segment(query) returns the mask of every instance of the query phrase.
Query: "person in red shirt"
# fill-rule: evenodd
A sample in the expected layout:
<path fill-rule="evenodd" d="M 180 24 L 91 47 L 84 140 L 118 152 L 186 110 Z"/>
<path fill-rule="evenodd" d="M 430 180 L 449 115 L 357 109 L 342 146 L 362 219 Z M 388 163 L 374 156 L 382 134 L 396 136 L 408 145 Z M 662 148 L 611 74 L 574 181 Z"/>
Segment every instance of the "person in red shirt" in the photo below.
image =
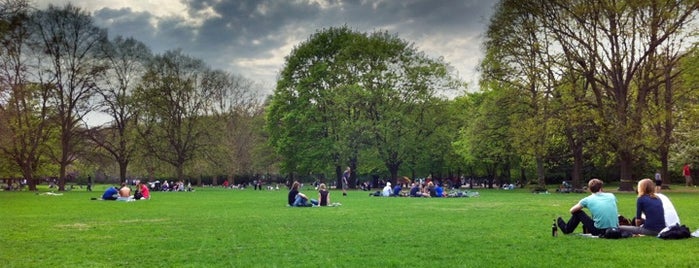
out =
<path fill-rule="evenodd" d="M 136 199 L 150 199 L 149 189 L 147 185 L 145 183 L 141 182 L 139 182 L 137 186 L 138 189 L 140 193 L 140 197 Z"/>
<path fill-rule="evenodd" d="M 693 186 L 693 182 L 690 169 L 691 169 L 691 165 L 687 163 L 686 163 L 683 168 L 683 174 L 685 178 L 686 184 L 687 187 L 692 186 Z"/>

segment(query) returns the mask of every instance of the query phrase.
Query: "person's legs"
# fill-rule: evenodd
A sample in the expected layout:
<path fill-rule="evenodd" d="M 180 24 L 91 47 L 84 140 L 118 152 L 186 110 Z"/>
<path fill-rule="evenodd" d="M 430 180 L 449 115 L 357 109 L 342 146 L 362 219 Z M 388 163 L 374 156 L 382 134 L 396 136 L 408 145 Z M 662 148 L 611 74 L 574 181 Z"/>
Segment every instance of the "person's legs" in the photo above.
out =
<path fill-rule="evenodd" d="M 581 222 L 583 225 L 583 229 L 587 229 L 589 231 L 594 234 L 593 229 L 597 230 L 594 226 L 594 220 L 589 217 L 584 211 L 580 210 L 572 214 L 570 220 L 566 223 L 560 216 L 557 221 L 558 226 L 564 234 L 568 234 L 573 232 Z"/>
<path fill-rule="evenodd" d="M 297 207 L 301 206 L 305 206 L 305 199 L 298 195 L 297 195 L 294 202 L 292 206 Z"/>
<path fill-rule="evenodd" d="M 619 230 L 631 233 L 632 234 L 638 234 L 650 236 L 657 236 L 658 234 L 659 233 L 642 227 L 632 226 L 619 226 Z"/>

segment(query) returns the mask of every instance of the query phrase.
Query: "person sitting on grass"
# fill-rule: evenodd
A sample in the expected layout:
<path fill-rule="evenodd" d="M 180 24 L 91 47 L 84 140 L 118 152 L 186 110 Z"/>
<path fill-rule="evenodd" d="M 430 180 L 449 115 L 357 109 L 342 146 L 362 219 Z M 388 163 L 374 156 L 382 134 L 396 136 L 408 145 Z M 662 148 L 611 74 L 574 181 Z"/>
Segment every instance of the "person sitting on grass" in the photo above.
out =
<path fill-rule="evenodd" d="M 295 181 L 292 186 L 289 192 L 288 197 L 289 205 L 295 207 L 303 207 L 310 206 L 309 200 L 307 196 L 304 194 L 299 192 L 300 184 L 298 181 Z"/>
<path fill-rule="evenodd" d="M 433 181 L 430 180 L 424 188 L 423 191 L 423 196 L 428 197 L 436 197 L 436 193 L 435 188 Z"/>
<path fill-rule="evenodd" d="M 295 201 L 293 205 L 295 207 L 305 207 L 310 206 L 310 205 L 308 197 L 304 194 L 299 192 L 296 196 Z"/>
<path fill-rule="evenodd" d="M 386 197 L 391 196 L 392 192 L 393 188 L 392 190 L 391 183 L 389 182 L 387 182 L 381 193 L 381 197 L 382 196 Z"/>
<path fill-rule="evenodd" d="M 292 185 L 288 194 L 288 204 L 289 206 L 293 206 L 295 202 L 297 196 L 299 192 L 298 189 L 300 185 L 301 184 L 297 181 L 294 181 Z"/>
<path fill-rule="evenodd" d="M 445 197 L 443 187 L 438 182 L 435 187 L 435 197 Z"/>
<path fill-rule="evenodd" d="M 102 198 L 102 200 L 117 200 L 118 196 L 118 191 L 117 187 L 110 187 L 103 193 Z"/>
<path fill-rule="evenodd" d="M 323 183 L 322 182 L 319 186 L 319 200 L 317 205 L 322 206 L 327 206 L 330 204 L 330 200 L 329 191 L 327 191 L 326 185 Z"/>
<path fill-rule="evenodd" d="M 150 198 L 149 189 L 146 185 L 145 183 L 139 182 L 137 185 L 137 189 L 135 194 L 134 195 L 134 199 L 138 200 L 142 200 L 142 199 L 146 200 Z"/>
<path fill-rule="evenodd" d="M 122 182 L 121 187 L 119 190 L 119 195 L 117 199 L 117 201 L 128 201 L 133 199 L 133 197 L 131 195 L 131 189 L 125 184 L 127 183 L 123 183 Z"/>
<path fill-rule="evenodd" d="M 617 200 L 613 193 L 606 193 L 602 191 L 603 182 L 595 178 L 589 181 L 588 185 L 591 195 L 582 199 L 570 209 L 571 217 L 567 223 L 559 216 L 556 223 L 564 234 L 570 234 L 577 228 L 578 224 L 582 222 L 584 231 L 585 230 L 596 237 L 605 233 L 606 229 L 618 227 L 618 217 Z M 588 208 L 594 218 L 590 218 L 583 210 L 583 208 Z"/>
<path fill-rule="evenodd" d="M 410 197 L 422 197 L 419 186 L 415 183 L 413 182 L 411 185 L 411 186 L 409 194 Z"/>
<path fill-rule="evenodd" d="M 430 197 L 429 192 L 426 193 L 421 189 L 419 184 L 417 183 L 412 183 L 412 186 L 410 190 L 410 197 Z"/>
<path fill-rule="evenodd" d="M 393 196 L 397 196 L 395 197 L 401 196 L 401 194 L 402 188 L 401 183 L 397 182 L 393 189 L 392 197 Z"/>
<path fill-rule="evenodd" d="M 638 197 L 636 203 L 636 213 L 635 220 L 632 222 L 633 226 L 620 226 L 619 229 L 633 234 L 650 235 L 656 236 L 666 227 L 679 222 L 679 219 L 674 209 L 666 211 L 664 209 L 664 201 L 674 208 L 668 198 L 661 198 L 661 193 L 655 193 L 656 188 L 653 181 L 649 177 L 638 182 L 637 190 L 638 192 Z M 666 224 L 666 214 L 674 214 L 673 219 L 668 219 L 667 221 L 673 221 L 668 224 Z M 645 215 L 645 219 L 641 217 Z"/>
<path fill-rule="evenodd" d="M 323 183 L 322 183 L 318 186 L 319 192 L 319 200 L 313 199 L 310 200 L 311 206 L 316 207 L 336 207 L 341 206 L 341 203 L 331 203 L 330 201 L 330 197 L 328 189 L 327 191 L 327 186 Z M 304 205 L 307 206 L 309 205 Z"/>

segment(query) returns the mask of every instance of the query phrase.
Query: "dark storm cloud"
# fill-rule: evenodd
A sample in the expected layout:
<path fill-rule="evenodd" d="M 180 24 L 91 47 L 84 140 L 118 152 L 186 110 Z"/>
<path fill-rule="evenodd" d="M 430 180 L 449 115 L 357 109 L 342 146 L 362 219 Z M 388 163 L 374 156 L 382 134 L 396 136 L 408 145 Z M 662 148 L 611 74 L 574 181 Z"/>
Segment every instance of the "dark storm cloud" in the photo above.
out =
<path fill-rule="evenodd" d="M 114 9 L 104 8 L 94 11 L 94 17 L 99 26 L 108 28 L 111 36 L 120 35 L 133 37 L 144 42 L 157 54 L 170 49 L 182 48 L 185 53 L 202 59 L 213 67 L 271 82 L 283 64 L 283 60 L 291 46 L 305 40 L 313 33 L 324 28 L 346 25 L 355 30 L 367 32 L 384 30 L 397 35 L 436 56 L 449 55 L 445 59 L 457 65 L 468 61 L 470 65 L 477 64 L 475 52 L 479 46 L 478 38 L 484 30 L 493 5 L 491 1 L 425 0 L 381 1 L 360 0 L 356 1 L 320 1 L 300 0 L 296 1 L 222 0 L 182 0 L 185 7 L 184 13 L 158 17 L 147 11 L 135 11 L 130 8 Z M 460 55 L 461 51 L 470 51 L 470 55 Z M 469 47 L 460 47 L 467 43 Z"/>
<path fill-rule="evenodd" d="M 104 8 L 94 12 L 93 15 L 95 22 L 98 26 L 107 28 L 109 30 L 110 38 L 120 35 L 126 37 L 132 37 L 149 45 L 150 49 L 159 50 L 165 48 L 157 43 L 157 33 L 155 27 L 152 26 L 150 22 L 153 16 L 153 15 L 147 12 L 135 12 L 130 8 L 114 9 Z"/>

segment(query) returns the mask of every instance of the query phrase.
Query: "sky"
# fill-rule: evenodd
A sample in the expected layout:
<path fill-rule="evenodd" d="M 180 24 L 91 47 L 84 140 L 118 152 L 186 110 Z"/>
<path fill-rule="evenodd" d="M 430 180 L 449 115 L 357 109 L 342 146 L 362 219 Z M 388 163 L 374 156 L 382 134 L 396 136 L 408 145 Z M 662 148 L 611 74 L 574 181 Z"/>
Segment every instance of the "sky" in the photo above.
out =
<path fill-rule="evenodd" d="M 44 10 L 50 3 L 60 7 L 69 2 L 92 15 L 97 26 L 107 29 L 111 39 L 115 36 L 132 37 L 146 44 L 154 53 L 159 54 L 169 50 L 180 49 L 187 55 L 204 60 L 210 67 L 246 77 L 258 83 L 262 95 L 270 95 L 276 84 L 276 80 L 285 60 L 294 47 L 307 40 L 311 34 L 326 28 L 346 26 L 360 32 L 386 31 L 414 44 L 417 49 L 434 58 L 441 57 L 453 67 L 459 78 L 468 83 L 472 90 L 477 84 L 478 76 L 476 68 L 482 56 L 481 42 L 496 0 L 251 0 L 33 0 L 37 7 Z"/>

